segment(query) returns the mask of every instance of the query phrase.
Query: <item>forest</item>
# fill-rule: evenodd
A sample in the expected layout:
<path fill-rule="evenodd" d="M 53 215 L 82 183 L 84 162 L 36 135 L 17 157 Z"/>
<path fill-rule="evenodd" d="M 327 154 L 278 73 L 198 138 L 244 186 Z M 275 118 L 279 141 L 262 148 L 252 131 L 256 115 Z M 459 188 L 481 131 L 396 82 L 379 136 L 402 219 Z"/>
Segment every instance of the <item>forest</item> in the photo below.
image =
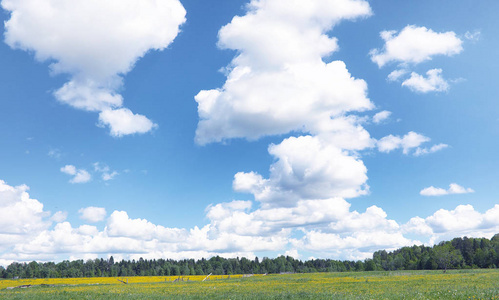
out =
<path fill-rule="evenodd" d="M 218 256 L 200 260 L 188 259 L 181 260 L 161 259 L 147 259 L 115 261 L 112 256 L 108 259 L 78 260 L 57 262 L 38 262 L 22 263 L 14 262 L 5 268 L 0 266 L 0 278 L 10 279 L 25 278 L 65 278 L 88 277 L 145 276 L 207 275 L 211 273 L 218 275 L 247 274 L 282 273 L 337 272 L 352 271 L 432 270 L 440 269 L 445 271 L 449 269 L 488 268 L 497 268 L 499 264 L 499 233 L 491 239 L 481 238 L 455 238 L 450 241 L 441 242 L 433 247 L 415 245 L 411 247 L 405 247 L 389 252 L 385 250 L 376 251 L 371 258 L 356 261 L 323 259 L 313 259 L 305 261 L 298 260 L 288 256 L 280 256 L 276 258 L 256 258 L 252 260 L 245 258 L 223 258 Z"/>

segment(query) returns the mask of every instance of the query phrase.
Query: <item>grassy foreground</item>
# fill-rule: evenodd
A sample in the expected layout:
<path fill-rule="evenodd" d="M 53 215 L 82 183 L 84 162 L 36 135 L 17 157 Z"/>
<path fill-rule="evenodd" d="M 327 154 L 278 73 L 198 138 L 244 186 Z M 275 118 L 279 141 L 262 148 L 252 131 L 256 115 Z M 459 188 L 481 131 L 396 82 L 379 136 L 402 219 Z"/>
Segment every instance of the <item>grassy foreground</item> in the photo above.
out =
<path fill-rule="evenodd" d="M 38 279 L 32 280 L 0 280 L 0 299 L 7 299 L 499 299 L 499 270 L 461 270 L 459 271 L 449 271 L 444 274 L 440 271 L 359 272 L 351 273 L 325 273 L 255 276 L 247 278 L 240 276 L 213 276 L 211 281 L 200 282 L 205 276 L 185 276 L 183 281 L 173 281 L 179 277 L 128 277 L 128 284 L 123 284 L 115 278 Z M 33 285 L 27 288 L 6 289 L 21 285 Z M 127 278 L 118 278 L 125 281 Z"/>

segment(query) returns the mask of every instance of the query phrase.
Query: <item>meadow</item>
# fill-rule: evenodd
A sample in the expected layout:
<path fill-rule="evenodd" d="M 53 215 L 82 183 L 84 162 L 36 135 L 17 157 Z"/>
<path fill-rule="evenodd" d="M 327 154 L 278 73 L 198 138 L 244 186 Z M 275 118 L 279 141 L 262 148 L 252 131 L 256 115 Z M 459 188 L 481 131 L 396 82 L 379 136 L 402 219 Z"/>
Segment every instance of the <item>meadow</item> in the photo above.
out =
<path fill-rule="evenodd" d="M 7 299 L 499 299 L 499 270 L 490 270 L 452 270 L 445 273 L 439 271 L 355 272 L 273 275 L 244 277 L 240 275 L 226 276 L 211 276 L 209 281 L 201 281 L 206 276 L 133 277 L 123 278 L 109 277 L 50 279 L 0 280 L 0 299 Z M 25 288 L 12 288 L 23 285 L 32 285 Z"/>

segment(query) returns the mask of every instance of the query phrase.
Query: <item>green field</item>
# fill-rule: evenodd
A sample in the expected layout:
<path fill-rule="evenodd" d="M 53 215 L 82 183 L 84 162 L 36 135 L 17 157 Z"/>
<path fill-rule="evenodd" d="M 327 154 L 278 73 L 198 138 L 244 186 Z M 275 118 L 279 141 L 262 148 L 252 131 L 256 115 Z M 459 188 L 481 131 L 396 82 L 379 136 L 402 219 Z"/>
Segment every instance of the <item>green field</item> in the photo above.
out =
<path fill-rule="evenodd" d="M 130 277 L 129 285 L 121 283 L 115 278 L 103 278 L 100 284 L 98 278 L 92 278 L 92 284 L 88 284 L 88 279 L 69 279 L 65 282 L 54 278 L 53 284 L 40 284 L 44 280 L 32 281 L 33 287 L 9 289 L 3 287 L 0 291 L 0 299 L 499 299 L 499 270 L 493 270 L 455 270 L 444 273 L 440 271 L 357 272 L 345 273 L 322 273 L 256 276 L 247 278 L 226 278 L 201 282 L 198 278 L 191 277 L 189 281 L 180 281 L 174 282 L 169 277 L 152 277 L 149 283 L 146 277 L 136 278 Z M 0 286 L 13 286 L 12 281 L 0 282 Z M 20 285 L 31 284 L 25 280 L 19 281 Z"/>

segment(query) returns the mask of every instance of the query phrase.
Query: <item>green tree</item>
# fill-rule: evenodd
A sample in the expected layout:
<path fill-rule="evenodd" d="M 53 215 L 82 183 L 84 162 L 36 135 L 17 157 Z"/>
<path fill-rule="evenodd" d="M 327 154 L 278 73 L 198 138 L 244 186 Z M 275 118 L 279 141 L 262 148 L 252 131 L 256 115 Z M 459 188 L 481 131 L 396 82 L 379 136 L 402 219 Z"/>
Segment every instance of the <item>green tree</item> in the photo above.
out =
<path fill-rule="evenodd" d="M 458 267 L 463 261 L 463 257 L 458 250 L 455 249 L 450 242 L 448 242 L 434 247 L 434 254 L 435 260 L 439 268 L 444 270 L 445 273 L 448 268 Z"/>

